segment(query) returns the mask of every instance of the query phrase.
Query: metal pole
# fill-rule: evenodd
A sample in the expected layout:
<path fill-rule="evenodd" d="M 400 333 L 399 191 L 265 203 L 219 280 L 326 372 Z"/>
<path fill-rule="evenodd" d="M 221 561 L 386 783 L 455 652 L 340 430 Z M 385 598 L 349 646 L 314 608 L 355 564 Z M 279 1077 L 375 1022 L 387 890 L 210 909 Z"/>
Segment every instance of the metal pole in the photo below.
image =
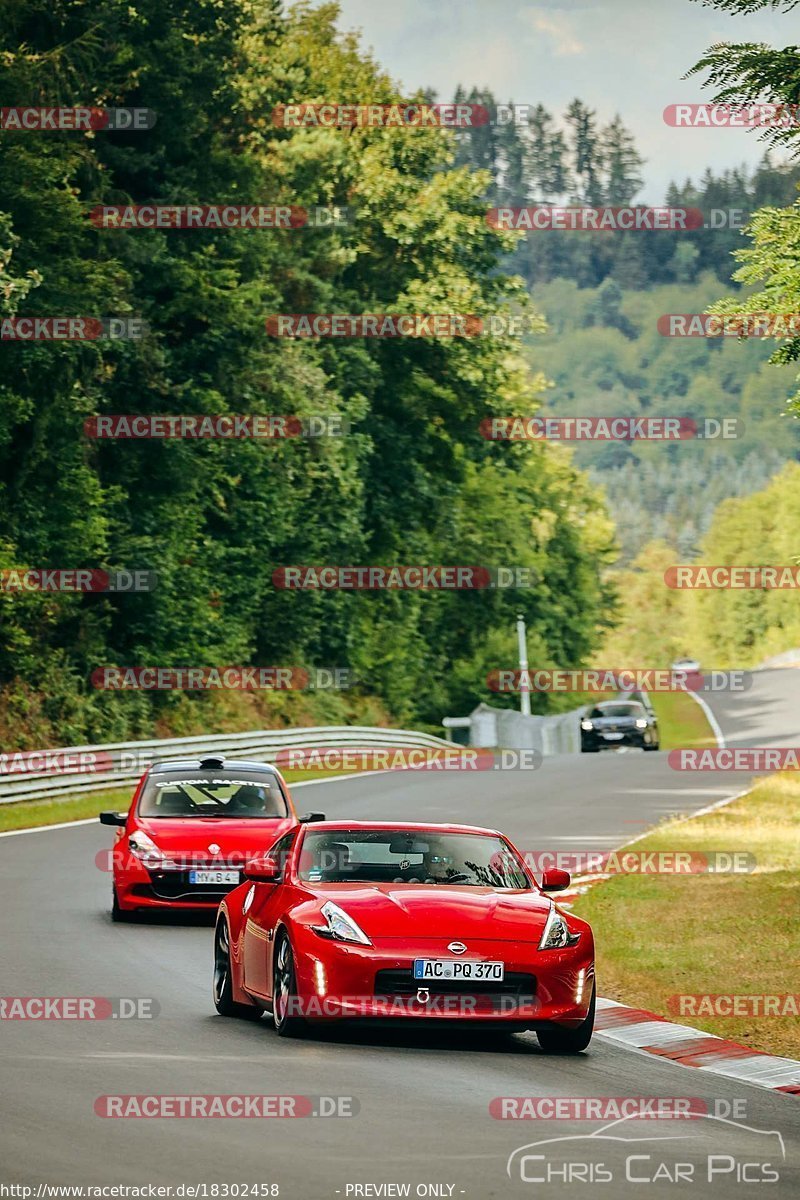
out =
<path fill-rule="evenodd" d="M 518 648 L 520 675 L 520 710 L 523 715 L 531 716 L 530 691 L 530 682 L 528 676 L 528 666 L 526 640 L 526 628 L 523 614 L 518 614 L 517 623 Z"/>

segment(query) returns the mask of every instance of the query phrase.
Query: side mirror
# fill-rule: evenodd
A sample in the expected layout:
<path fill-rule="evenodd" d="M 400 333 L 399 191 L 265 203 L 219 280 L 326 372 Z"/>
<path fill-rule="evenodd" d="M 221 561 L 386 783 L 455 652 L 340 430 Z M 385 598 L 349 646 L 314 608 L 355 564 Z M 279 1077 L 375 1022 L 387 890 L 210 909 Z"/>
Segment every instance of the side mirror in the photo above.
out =
<path fill-rule="evenodd" d="M 278 883 L 282 873 L 280 865 L 272 855 L 267 854 L 250 860 L 245 864 L 244 871 L 245 880 L 264 883 Z"/>
<path fill-rule="evenodd" d="M 108 811 L 104 811 L 99 814 L 99 822 L 104 825 L 125 827 L 127 820 L 127 813 Z"/>
<path fill-rule="evenodd" d="M 543 871 L 540 889 L 544 892 L 551 892 L 564 890 L 569 887 L 571 881 L 571 877 L 570 873 L 564 870 L 556 868 L 550 868 Z"/>
<path fill-rule="evenodd" d="M 309 823 L 325 821 L 326 817 L 324 813 L 316 811 L 312 811 L 303 815 L 298 818 L 299 823 Z"/>

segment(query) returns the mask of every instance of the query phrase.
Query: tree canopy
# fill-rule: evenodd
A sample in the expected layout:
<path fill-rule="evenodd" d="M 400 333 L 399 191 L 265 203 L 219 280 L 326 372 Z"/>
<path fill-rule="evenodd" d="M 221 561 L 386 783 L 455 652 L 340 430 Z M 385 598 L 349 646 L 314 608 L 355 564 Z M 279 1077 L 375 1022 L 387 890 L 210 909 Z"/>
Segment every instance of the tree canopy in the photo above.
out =
<path fill-rule="evenodd" d="M 139 316 L 150 333 L 140 340 L 3 342 L 0 384 L 0 519 L 3 565 L 151 569 L 158 577 L 156 589 L 129 595 L 1 594 L 0 722 L 7 740 L 96 741 L 191 722 L 184 698 L 168 694 L 93 692 L 88 680 L 104 664 L 195 665 L 289 663 L 351 667 L 365 701 L 374 696 L 399 719 L 437 723 L 446 712 L 474 702 L 499 653 L 513 653 L 515 614 L 525 613 L 539 654 L 553 662 L 580 662 L 595 644 L 597 610 L 611 610 L 605 573 L 613 538 L 595 491 L 567 455 L 539 446 L 493 446 L 479 436 L 480 421 L 494 412 L 528 411 L 538 403 L 539 382 L 510 338 L 282 339 L 266 336 L 265 316 L 283 312 L 465 312 L 480 316 L 527 309 L 522 285 L 499 268 L 515 239 L 485 222 L 486 176 L 455 163 L 454 137 L 443 129 L 283 130 L 271 121 L 276 104 L 344 96 L 388 104 L 402 97 L 352 36 L 335 30 L 336 8 L 231 0 L 142 0 L 133 7 L 119 0 L 22 0 L 3 21 L 2 92 L 20 106 L 51 103 L 148 108 L 158 115 L 153 127 L 137 131 L 3 132 L 0 136 L 0 262 L 5 310 L 21 315 Z M 522 564 L 533 571 L 533 588 L 445 594 L 281 592 L 271 577 L 283 563 L 366 563 Z M 347 437 L 274 441 L 91 441 L 82 432 L 85 419 L 106 413 L 340 414 L 351 428 Z M 348 206 L 350 223 L 285 230 L 96 229 L 86 215 L 97 204 L 234 202 Z M 203 728 L 219 716 L 221 700 L 197 699 Z"/>

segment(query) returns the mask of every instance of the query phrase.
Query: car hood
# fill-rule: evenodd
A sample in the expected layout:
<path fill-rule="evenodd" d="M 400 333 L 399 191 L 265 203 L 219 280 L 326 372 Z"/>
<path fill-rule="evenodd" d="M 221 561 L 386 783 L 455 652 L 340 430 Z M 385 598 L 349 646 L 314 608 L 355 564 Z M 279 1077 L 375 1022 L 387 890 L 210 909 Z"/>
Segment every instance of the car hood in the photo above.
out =
<path fill-rule="evenodd" d="M 498 891 L 490 888 L 452 885 L 343 884 L 309 887 L 321 904 L 331 899 L 352 916 L 369 937 L 419 937 L 474 938 L 539 942 L 551 905 L 550 899 L 538 892 Z"/>
<path fill-rule="evenodd" d="M 151 838 L 159 849 L 176 853 L 195 853 L 205 856 L 223 858 L 234 851 L 241 859 L 260 854 L 267 850 L 277 838 L 295 823 L 291 818 L 214 818 L 205 819 L 189 818 L 158 818 L 154 819 L 138 818 L 137 827 Z M 210 851 L 211 844 L 219 846 L 219 851 Z"/>

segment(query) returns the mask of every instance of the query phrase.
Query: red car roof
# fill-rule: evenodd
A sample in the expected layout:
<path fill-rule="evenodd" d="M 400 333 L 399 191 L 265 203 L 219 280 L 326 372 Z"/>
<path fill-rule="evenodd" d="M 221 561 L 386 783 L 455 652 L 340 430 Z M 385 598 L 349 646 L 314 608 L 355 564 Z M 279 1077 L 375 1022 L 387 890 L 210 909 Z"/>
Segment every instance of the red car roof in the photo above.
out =
<path fill-rule="evenodd" d="M 449 824 L 418 822 L 409 822 L 400 820 L 390 821 L 378 821 L 346 820 L 342 819 L 315 822 L 307 824 L 304 828 L 313 829 L 382 830 L 380 829 L 424 831 L 443 833 L 460 833 L 481 834 L 493 836 L 503 836 L 497 830 L 488 828 L 461 824 Z"/>

